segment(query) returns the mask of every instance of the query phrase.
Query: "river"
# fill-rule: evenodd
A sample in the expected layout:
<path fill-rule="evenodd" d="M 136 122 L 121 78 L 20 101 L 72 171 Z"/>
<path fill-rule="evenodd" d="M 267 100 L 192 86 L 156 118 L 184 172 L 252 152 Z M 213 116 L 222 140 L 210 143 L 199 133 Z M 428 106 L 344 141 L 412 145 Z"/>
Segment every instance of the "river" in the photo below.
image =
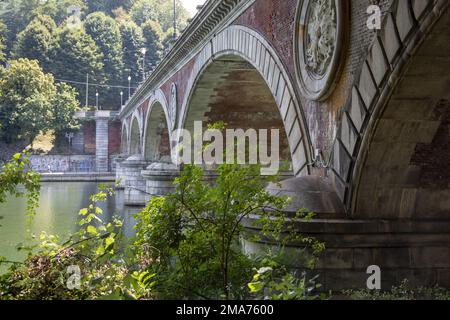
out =
<path fill-rule="evenodd" d="M 97 183 L 87 182 L 48 182 L 42 183 L 39 204 L 36 214 L 31 223 L 31 234 L 39 235 L 43 231 L 64 238 L 78 230 L 77 222 L 79 218 L 78 212 L 89 205 L 89 196 L 97 192 Z M 9 261 L 17 261 L 23 259 L 24 253 L 19 252 L 15 249 L 19 243 L 27 244 L 30 239 L 30 233 L 26 231 L 30 225 L 27 221 L 26 210 L 26 199 L 20 198 L 9 197 L 6 203 L 0 204 L 0 248 L 0 256 L 6 257 Z M 139 208 L 127 207 L 123 205 L 123 193 L 119 190 L 114 197 L 109 198 L 107 202 L 99 206 L 104 210 L 103 217 L 104 221 L 110 221 L 113 216 L 119 216 L 124 222 L 123 229 L 125 236 L 131 236 L 133 232 L 134 221 L 133 214 L 139 211 Z M 5 269 L 1 266 L 0 271 Z"/>

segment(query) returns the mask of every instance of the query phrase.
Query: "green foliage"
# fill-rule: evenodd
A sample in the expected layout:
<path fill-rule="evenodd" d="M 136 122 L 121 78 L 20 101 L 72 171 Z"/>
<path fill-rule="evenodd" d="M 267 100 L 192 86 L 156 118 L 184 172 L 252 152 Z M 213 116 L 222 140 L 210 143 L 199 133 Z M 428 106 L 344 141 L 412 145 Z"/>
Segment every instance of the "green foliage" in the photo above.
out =
<path fill-rule="evenodd" d="M 8 33 L 6 25 L 2 22 L 0 20 L 0 63 L 4 63 L 6 59 L 6 57 L 5 53 L 7 36 Z"/>
<path fill-rule="evenodd" d="M 124 74 L 124 78 L 131 74 L 133 83 L 137 82 L 141 78 L 138 76 L 142 74 L 142 54 L 140 50 L 145 47 L 145 43 L 142 30 L 139 26 L 132 21 L 125 21 L 120 24 L 120 30 L 122 37 L 122 48 L 124 56 L 124 69 L 127 72 Z M 123 84 L 128 85 L 127 82 Z"/>
<path fill-rule="evenodd" d="M 103 66 L 103 55 L 90 35 L 87 34 L 83 28 L 69 28 L 67 27 L 59 31 L 58 42 L 53 55 L 52 73 L 58 78 L 66 79 L 83 82 L 86 81 L 86 75 L 88 74 L 91 82 L 103 82 L 102 72 Z M 79 98 L 84 100 L 85 94 L 85 85 L 74 85 L 79 93 Z M 95 101 L 95 92 L 90 89 L 90 101 Z"/>
<path fill-rule="evenodd" d="M 133 19 L 137 24 L 141 25 L 150 20 L 159 22 L 163 30 L 166 31 L 173 26 L 173 1 L 161 0 L 136 0 L 130 10 L 130 13 Z M 176 0 L 177 20 L 177 28 L 182 29 L 186 27 L 189 14 L 182 4 L 180 0 Z"/>
<path fill-rule="evenodd" d="M 40 181 L 40 176 L 36 173 L 30 170 L 30 164 L 27 156 L 30 156 L 24 152 L 13 155 L 15 156 L 7 163 L 3 165 L 0 171 L 0 203 L 4 203 L 8 194 L 19 197 L 27 196 L 27 209 L 28 215 L 32 216 L 34 213 L 39 201 Z"/>
<path fill-rule="evenodd" d="M 67 241 L 63 242 L 56 236 L 48 235 L 44 233 L 40 235 L 38 244 L 24 249 L 28 251 L 28 258 L 22 263 L 16 263 L 11 265 L 6 274 L 0 276 L 0 299 L 25 300 L 34 299 L 49 300 L 56 299 L 60 300 L 73 299 L 104 299 L 109 298 L 130 296 L 127 292 L 133 293 L 135 289 L 122 288 L 129 276 L 129 270 L 116 261 L 121 242 L 121 221 L 115 218 L 109 223 L 104 223 L 102 219 L 102 211 L 98 204 L 105 201 L 112 193 L 112 189 L 102 185 L 99 192 L 91 197 L 91 203 L 88 208 L 80 210 L 80 230 Z M 80 270 L 79 279 L 79 286 L 68 286 L 72 283 L 69 272 L 71 267 L 75 267 Z M 148 284 L 148 278 L 143 277 L 143 283 Z"/>
<path fill-rule="evenodd" d="M 0 68 L 0 118 L 2 122 L 1 134 L 8 143 L 20 135 L 32 141 L 39 132 L 47 130 L 51 116 L 51 98 L 55 93 L 55 88 L 52 75 L 45 75 L 36 61 L 32 61 L 25 59 L 11 61 L 9 68 Z"/>
<path fill-rule="evenodd" d="M 38 60 L 44 70 L 48 71 L 51 61 L 51 55 L 53 47 L 55 43 L 56 25 L 52 18 L 48 16 L 39 15 L 31 21 L 29 25 L 22 31 L 19 34 L 13 50 L 13 58 L 25 58 L 33 60 Z"/>
<path fill-rule="evenodd" d="M 10 58 L 25 58 L 38 60 L 45 72 L 51 72 L 56 78 L 79 82 L 84 82 L 88 73 L 90 77 L 90 83 L 110 84 L 111 87 L 91 87 L 89 98 L 90 103 L 95 101 L 96 88 L 99 93 L 99 102 L 101 107 L 112 109 L 119 107 L 120 89 L 112 87 L 119 85 L 128 86 L 127 78 L 130 74 L 135 87 L 142 78 L 142 55 L 139 50 L 145 46 L 147 50 L 145 68 L 147 72 L 158 63 L 162 55 L 163 45 L 167 48 L 172 37 L 173 1 L 157 0 L 47 0 L 5 0 L 0 12 L 0 20 L 5 26 L 0 25 L 0 63 Z M 185 28 L 189 15 L 182 5 L 181 1 L 177 1 L 177 18 L 178 30 Z M 81 9 L 81 27 L 68 26 L 68 19 L 74 12 L 68 9 L 75 7 Z M 80 102 L 84 104 L 86 94 L 84 85 L 74 83 Z M 146 24 L 146 41 L 143 37 L 140 26 Z M 145 23 L 150 20 L 159 22 Z"/>
<path fill-rule="evenodd" d="M 162 56 L 162 52 L 163 46 L 162 42 L 163 38 L 163 32 L 160 25 L 154 21 L 149 20 L 141 26 L 145 40 L 145 46 L 148 51 L 146 55 L 146 60 L 149 67 L 152 63 L 155 66 L 160 60 Z"/>
<path fill-rule="evenodd" d="M 80 9 L 80 11 L 84 11 L 86 9 L 86 5 L 84 0 L 46 0 L 45 2 L 41 2 L 40 4 L 34 11 L 35 14 L 44 14 L 49 16 L 53 18 L 57 25 L 61 25 L 72 13 L 68 9 L 72 7 L 75 8 L 75 7 Z"/>
<path fill-rule="evenodd" d="M 23 249 L 29 251 L 28 258 L 22 263 L 11 263 L 7 273 L 0 277 L 0 299 L 155 299 L 165 298 L 188 299 L 312 299 L 323 298 L 313 294 L 318 285 L 304 273 L 298 275 L 290 270 L 283 254 L 283 241 L 279 243 L 279 250 L 275 256 L 272 252 L 256 255 L 245 254 L 242 245 L 242 239 L 251 237 L 244 225 L 250 217 L 261 217 L 257 223 L 264 226 L 264 235 L 276 239 L 304 240 L 301 236 L 290 232 L 285 220 L 272 224 L 267 220 L 280 220 L 275 217 L 288 203 L 290 199 L 271 195 L 264 190 L 267 180 L 259 175 L 260 167 L 254 166 L 221 165 L 213 182 L 200 167 L 187 166 L 176 181 L 176 192 L 166 197 L 155 197 L 137 217 L 135 237 L 125 242 L 121 235 L 121 221 L 115 218 L 108 224 L 102 220 L 102 211 L 98 204 L 105 201 L 113 192 L 109 187 L 100 187 L 100 192 L 90 197 L 91 203 L 87 208 L 80 210 L 79 231 L 64 242 L 55 236 L 41 234 L 38 244 Z M 74 266 L 80 269 L 79 287 L 69 288 L 70 278 L 69 269 Z M 322 246 L 318 243 L 308 239 L 306 247 Z M 302 219 L 308 219 L 310 214 L 298 213 Z"/>
<path fill-rule="evenodd" d="M 56 93 L 53 98 L 51 103 L 53 116 L 51 122 L 50 127 L 54 132 L 56 139 L 60 141 L 65 138 L 65 132 L 72 131 L 78 129 L 80 125 L 79 120 L 75 116 L 75 114 L 80 108 L 79 102 L 77 100 L 77 94 L 76 90 L 72 87 L 64 83 L 56 84 Z"/>
<path fill-rule="evenodd" d="M 273 211 L 281 211 L 290 200 L 272 195 L 265 191 L 266 179 L 259 176 L 260 166 L 243 167 L 235 165 L 222 165 L 217 170 L 218 176 L 214 183 L 206 178 L 202 169 L 192 166 L 187 166 L 175 183 L 177 188 L 175 193 L 164 198 L 154 198 L 145 210 L 137 215 L 137 234 L 134 244 L 141 268 L 156 275 L 155 291 L 158 298 L 214 298 L 235 299 L 248 298 L 250 294 L 247 285 L 253 274 L 254 268 L 261 267 L 261 258 L 247 255 L 242 251 L 241 240 L 247 233 L 242 222 L 252 216 L 266 217 L 261 223 L 274 219 Z M 266 230 L 271 229 L 274 237 L 279 239 L 278 231 L 268 225 Z M 301 285 L 291 278 L 293 284 Z M 297 234 L 296 239 L 302 238 Z"/>
<path fill-rule="evenodd" d="M 450 300 L 450 292 L 438 286 L 432 288 L 428 288 L 422 287 L 416 289 L 412 289 L 408 281 L 409 280 L 405 280 L 398 286 L 393 286 L 390 291 L 372 290 L 348 290 L 343 293 L 355 300 L 424 300 Z"/>
<path fill-rule="evenodd" d="M 17 35 L 29 24 L 36 14 L 36 10 L 43 2 L 39 0 L 5 0 L 3 6 L 2 10 L 0 12 L 0 20 L 6 24 L 8 32 L 7 40 L 6 42 L 7 48 L 11 48 L 15 40 Z"/>
<path fill-rule="evenodd" d="M 2 119 L 2 126 L 0 129 L 0 134 L 5 141 L 11 142 L 19 138 L 28 138 L 31 142 L 38 133 L 47 131 L 54 128 L 58 133 L 67 129 L 73 129 L 76 124 L 74 118 L 74 114 L 78 106 L 75 93 L 72 88 L 65 84 L 55 85 L 52 75 L 44 74 L 36 60 L 20 59 L 11 61 L 9 68 L 0 68 L 0 119 Z"/>
<path fill-rule="evenodd" d="M 109 15 L 111 15 L 116 8 L 122 7 L 126 9 L 129 9 L 134 1 L 132 0 L 86 0 L 87 7 L 89 13 L 98 12 L 103 12 Z"/>
<path fill-rule="evenodd" d="M 122 82 L 123 61 L 122 40 L 118 24 L 114 19 L 101 12 L 96 12 L 87 16 L 84 22 L 84 26 L 87 34 L 93 39 L 103 56 L 103 67 L 102 71 L 105 77 L 105 82 L 110 83 L 117 84 Z M 115 88 L 108 88 L 105 90 L 101 88 L 100 97 L 100 105 L 102 105 L 108 109 L 119 106 L 120 102 L 117 98 L 120 91 Z"/>
<path fill-rule="evenodd" d="M 253 298 L 257 300 L 308 300 L 327 299 L 327 295 L 321 294 L 321 295 L 314 293 L 322 286 L 316 282 L 316 277 L 309 278 L 307 272 L 294 271 L 288 270 L 285 264 L 280 263 L 280 256 L 269 253 L 260 264 L 265 266 L 256 269 L 252 281 L 248 285 Z"/>

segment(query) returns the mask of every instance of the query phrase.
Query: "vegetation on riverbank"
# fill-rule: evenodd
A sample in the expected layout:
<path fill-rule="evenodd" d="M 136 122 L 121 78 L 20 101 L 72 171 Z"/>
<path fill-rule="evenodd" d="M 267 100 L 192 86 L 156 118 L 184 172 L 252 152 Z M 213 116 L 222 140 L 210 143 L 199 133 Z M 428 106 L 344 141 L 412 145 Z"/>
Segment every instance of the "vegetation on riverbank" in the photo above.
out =
<path fill-rule="evenodd" d="M 318 255 L 323 249 L 323 244 L 309 238 L 304 238 L 287 227 L 287 222 L 281 211 L 290 199 L 270 195 L 265 189 L 266 180 L 258 175 L 260 168 L 223 165 L 218 170 L 218 177 L 215 184 L 204 180 L 202 169 L 195 167 L 186 167 L 176 182 L 177 189 L 175 193 L 166 197 L 154 198 L 148 206 L 137 215 L 136 236 L 126 240 L 121 233 L 121 221 L 116 218 L 109 222 L 104 222 L 99 204 L 112 194 L 112 189 L 103 186 L 98 194 L 91 196 L 91 206 L 80 211 L 80 231 L 70 237 L 69 241 L 63 242 L 57 236 L 44 234 L 40 235 L 38 243 L 20 249 L 28 251 L 28 258 L 23 262 L 7 262 L 10 266 L 7 273 L 0 277 L 0 299 L 164 299 L 168 298 L 187 299 L 316 299 L 320 297 L 315 290 L 318 286 L 306 273 L 289 271 L 286 265 L 283 246 L 291 240 L 303 241 L 312 254 L 307 256 L 307 267 L 313 267 Z M 259 217 L 256 222 L 263 231 L 264 236 L 279 241 L 277 248 L 256 254 L 245 254 L 242 249 L 242 238 L 249 236 L 240 222 L 251 215 Z M 312 215 L 303 211 L 298 213 L 298 219 L 310 219 Z"/>
<path fill-rule="evenodd" d="M 316 282 L 314 266 L 325 245 L 312 238 L 304 237 L 290 227 L 282 211 L 289 202 L 288 198 L 273 196 L 264 189 L 268 180 L 257 175 L 260 169 L 256 166 L 244 167 L 232 165 L 223 165 L 218 168 L 218 179 L 213 183 L 204 179 L 202 168 L 187 166 L 176 182 L 176 192 L 166 197 L 154 198 L 147 207 L 137 214 L 136 235 L 129 240 L 122 235 L 122 220 L 115 218 L 107 222 L 99 205 L 114 193 L 113 188 L 101 185 L 98 193 L 90 197 L 91 204 L 79 212 L 79 230 L 66 241 L 55 235 L 41 234 L 36 243 L 18 248 L 29 253 L 25 261 L 8 261 L 0 257 L 0 263 L 9 265 L 8 271 L 0 276 L 0 299 L 37 299 L 41 300 L 62 299 L 268 299 L 284 300 L 327 299 L 332 295 L 318 294 L 320 284 Z M 31 219 L 39 196 L 39 176 L 29 170 L 26 155 L 16 154 L 0 173 L 0 203 L 4 201 L 7 194 L 28 197 L 28 207 Z M 414 289 L 405 282 L 387 292 L 363 290 L 347 291 L 338 296 L 359 300 L 450 300 L 449 292 L 439 287 Z M 258 241 L 258 237 L 248 233 L 241 222 L 251 216 L 266 239 L 271 239 L 279 245 L 255 254 L 244 253 L 242 239 Z M 303 252 L 305 272 L 294 272 L 289 266 L 291 262 L 285 250 L 287 244 L 293 241 L 302 242 L 305 248 Z M 314 214 L 299 210 L 297 219 L 310 220 Z"/>
<path fill-rule="evenodd" d="M 78 122 L 74 117 L 79 105 L 76 99 L 77 94 L 74 89 L 64 83 L 56 84 L 51 74 L 45 74 L 36 61 L 25 59 L 11 60 L 9 66 L 0 68 L 0 140 L 9 143 L 24 140 L 30 143 L 41 133 L 46 133 L 52 130 L 55 134 L 56 139 L 64 139 L 64 132 L 78 129 Z"/>

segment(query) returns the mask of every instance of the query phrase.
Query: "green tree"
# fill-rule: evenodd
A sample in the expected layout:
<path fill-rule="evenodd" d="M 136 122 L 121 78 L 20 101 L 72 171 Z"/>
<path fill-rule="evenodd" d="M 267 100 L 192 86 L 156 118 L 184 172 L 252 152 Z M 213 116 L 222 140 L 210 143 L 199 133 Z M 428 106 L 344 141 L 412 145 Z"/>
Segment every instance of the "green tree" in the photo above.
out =
<path fill-rule="evenodd" d="M 23 262 L 13 261 L 6 261 L 0 258 L 0 264 L 8 263 L 10 266 L 5 274 L 0 276 L 0 300 L 80 300 L 107 298 L 118 292 L 121 297 L 133 298 L 134 288 L 129 284 L 134 280 L 130 277 L 126 278 L 129 272 L 125 264 L 113 261 L 119 256 L 118 252 L 121 245 L 121 221 L 115 218 L 110 223 L 102 222 L 102 209 L 97 205 L 105 201 L 112 193 L 112 189 L 102 185 L 98 193 L 90 197 L 91 202 L 88 208 L 79 211 L 80 220 L 78 225 L 79 231 L 71 236 L 68 241 L 63 241 L 57 236 L 41 233 L 38 244 L 33 243 L 22 249 L 28 252 L 28 257 Z M 77 266 L 81 270 L 80 288 L 69 288 L 67 273 L 70 267 Z"/>
<path fill-rule="evenodd" d="M 0 20 L 0 64 L 2 64 L 5 62 L 6 58 L 6 51 L 5 53 L 6 45 L 6 41 L 7 33 L 8 33 L 6 25 L 2 22 Z"/>
<path fill-rule="evenodd" d="M 75 8 L 79 8 L 81 13 L 86 9 L 86 5 L 83 0 L 48 0 L 41 3 L 41 5 L 34 10 L 34 14 L 43 14 L 48 15 L 52 17 L 56 23 L 58 25 L 62 24 L 67 18 L 74 13 L 69 9 Z"/>
<path fill-rule="evenodd" d="M 50 127 L 54 132 L 55 135 L 56 145 L 58 145 L 64 141 L 66 132 L 74 131 L 79 128 L 79 121 L 76 119 L 75 114 L 79 109 L 80 105 L 77 99 L 77 93 L 75 89 L 64 83 L 56 84 L 56 93 L 51 101 L 52 111 L 52 115 Z"/>
<path fill-rule="evenodd" d="M 90 13 L 97 12 L 102 12 L 111 16 L 112 16 L 114 10 L 118 8 L 122 7 L 127 10 L 132 6 L 133 0 L 86 0 L 87 5 L 89 14 Z"/>
<path fill-rule="evenodd" d="M 13 50 L 13 58 L 25 58 L 38 60 L 45 71 L 49 71 L 49 66 L 51 62 L 51 52 L 56 40 L 56 32 L 57 26 L 51 17 L 42 15 L 39 15 L 31 21 L 29 25 L 22 31 L 19 34 Z"/>
<path fill-rule="evenodd" d="M 145 40 L 145 48 L 147 49 L 146 58 L 146 66 L 147 64 L 146 71 L 151 65 L 155 66 L 160 60 L 162 56 L 163 44 L 162 45 L 163 36 L 163 32 L 160 25 L 157 22 L 149 20 L 142 25 L 142 29 Z"/>
<path fill-rule="evenodd" d="M 161 0 L 136 0 L 130 10 L 130 13 L 133 19 L 137 24 L 141 25 L 149 20 L 158 21 L 161 25 L 163 30 L 166 31 L 173 26 L 173 1 Z M 176 4 L 177 18 L 177 28 L 182 29 L 186 27 L 189 14 L 182 4 L 180 0 L 177 0 Z"/>
<path fill-rule="evenodd" d="M 218 174 L 213 183 L 201 168 L 187 165 L 175 183 L 177 192 L 163 198 L 153 198 L 149 206 L 137 215 L 136 236 L 134 247 L 138 252 L 143 270 L 156 275 L 154 289 L 160 294 L 159 298 L 192 299 L 196 298 L 217 299 L 241 299 L 249 297 L 247 285 L 252 278 L 254 268 L 263 267 L 267 263 L 264 259 L 260 262 L 258 257 L 245 254 L 240 241 L 244 238 L 252 239 L 242 222 L 250 223 L 250 217 L 261 217 L 255 219 L 267 240 L 279 242 L 280 252 L 285 244 L 294 241 L 313 247 L 314 252 L 320 251 L 322 247 L 316 240 L 301 236 L 289 223 L 283 210 L 289 202 L 288 197 L 279 197 L 268 193 L 265 188 L 269 178 L 260 177 L 260 166 L 221 165 L 214 173 Z M 283 278 L 287 289 L 298 288 L 298 292 L 307 292 L 298 287 L 307 284 L 298 282 L 287 276 Z M 293 219 L 308 219 L 311 214 L 300 211 Z M 308 264 L 315 258 L 306 258 Z"/>
<path fill-rule="evenodd" d="M 18 60 L 10 61 L 10 67 L 0 69 L 0 117 L 2 124 L 1 132 L 3 137 L 6 142 L 10 142 L 18 138 L 28 139 L 31 142 L 39 132 L 48 130 L 51 117 L 51 98 L 54 96 L 56 89 L 53 82 L 53 76 L 44 74 L 36 60 L 20 59 Z"/>
<path fill-rule="evenodd" d="M 105 13 L 97 12 L 88 15 L 84 23 L 85 30 L 94 40 L 99 50 L 103 55 L 103 63 L 104 65 L 103 72 L 105 76 L 105 81 L 113 85 L 121 84 L 123 81 L 123 77 L 122 73 L 123 69 L 123 63 L 122 40 L 118 24 L 114 19 L 103 14 Z M 100 104 L 109 109 L 116 107 L 120 107 L 120 99 L 118 99 L 119 93 L 116 88 L 108 88 L 101 93 Z"/>
<path fill-rule="evenodd" d="M 173 27 L 171 27 L 164 33 L 163 38 L 162 44 L 164 49 L 164 51 L 168 51 L 173 43 L 174 43 L 174 31 Z M 178 35 L 178 32 L 177 33 Z"/>
<path fill-rule="evenodd" d="M 1 136 L 7 142 L 11 142 L 19 138 L 23 138 L 27 139 L 31 142 L 37 134 L 50 130 L 54 130 L 57 136 L 66 131 L 76 129 L 77 123 L 75 117 L 75 113 L 79 107 L 79 103 L 76 99 L 76 91 L 65 83 L 55 85 L 53 76 L 49 74 L 45 74 L 39 66 L 37 60 L 20 59 L 11 61 L 9 68 L 0 68 L 0 115 L 2 126 L 0 129 Z"/>
<path fill-rule="evenodd" d="M 93 39 L 85 32 L 83 28 L 69 28 L 67 27 L 59 31 L 58 39 L 58 43 L 52 55 L 53 59 L 52 72 L 56 77 L 73 81 L 86 82 L 86 76 L 88 74 L 91 82 L 102 82 L 104 78 L 102 74 L 103 64 L 103 55 L 97 47 Z M 85 95 L 85 84 L 74 85 L 79 93 L 80 102 L 84 103 Z M 94 101 L 96 93 L 90 90 L 89 95 L 89 101 Z"/>
<path fill-rule="evenodd" d="M 8 195 L 18 197 L 27 196 L 27 210 L 29 215 L 32 216 L 38 204 L 40 187 L 40 178 L 38 174 L 30 170 L 30 163 L 27 157 L 28 155 L 24 153 L 19 153 L 14 155 L 10 161 L 2 165 L 0 172 L 0 204 L 5 202 Z M 19 185 L 23 186 L 25 188 L 18 188 Z"/>
<path fill-rule="evenodd" d="M 133 86 L 136 86 L 136 82 L 141 78 L 142 72 L 142 55 L 141 50 L 145 45 L 142 29 L 132 21 L 125 21 L 120 24 L 120 29 L 122 37 L 122 48 L 124 56 L 124 78 L 130 74 L 133 82 Z M 126 85 L 127 85 L 127 82 L 122 82 Z"/>
<path fill-rule="evenodd" d="M 12 48 L 12 46 L 15 41 L 16 37 L 20 32 L 26 28 L 26 27 L 35 16 L 36 14 L 35 10 L 42 5 L 42 0 L 5 0 L 3 6 L 3 8 L 0 12 L 0 18 L 6 25 L 9 32 L 8 33 L 6 44 L 7 48 Z"/>

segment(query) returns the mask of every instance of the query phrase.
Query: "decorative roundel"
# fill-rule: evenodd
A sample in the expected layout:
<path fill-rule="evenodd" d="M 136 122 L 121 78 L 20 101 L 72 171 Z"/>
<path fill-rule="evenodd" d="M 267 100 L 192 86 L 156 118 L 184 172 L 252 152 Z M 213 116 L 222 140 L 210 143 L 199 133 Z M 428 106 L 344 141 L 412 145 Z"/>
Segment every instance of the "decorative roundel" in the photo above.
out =
<path fill-rule="evenodd" d="M 177 86 L 174 82 L 171 85 L 171 96 L 169 106 L 169 111 L 168 109 L 169 114 L 170 126 L 170 130 L 175 130 L 176 123 L 177 117 Z"/>
<path fill-rule="evenodd" d="M 347 25 L 348 5 L 349 1 L 345 0 L 304 0 L 300 2 L 297 14 L 295 40 L 296 71 L 302 92 L 308 99 L 315 100 L 324 100 L 331 94 L 335 87 L 336 81 L 342 65 L 342 58 L 347 40 Z"/>

